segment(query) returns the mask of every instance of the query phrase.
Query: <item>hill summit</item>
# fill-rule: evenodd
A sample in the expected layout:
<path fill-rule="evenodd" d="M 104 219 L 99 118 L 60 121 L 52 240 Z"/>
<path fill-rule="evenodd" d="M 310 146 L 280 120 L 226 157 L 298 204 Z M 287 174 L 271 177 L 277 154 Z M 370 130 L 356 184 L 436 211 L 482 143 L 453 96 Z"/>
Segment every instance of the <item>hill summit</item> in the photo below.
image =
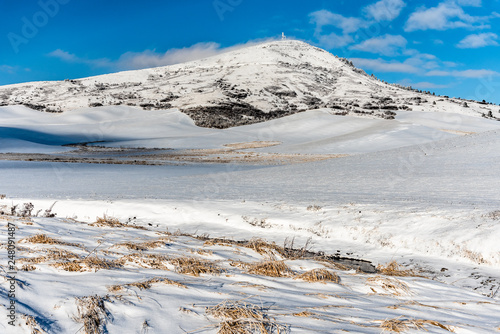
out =
<path fill-rule="evenodd" d="M 353 66 L 352 62 L 300 41 L 286 40 L 265 43 L 195 61 L 169 66 L 123 72 L 73 80 L 19 84 L 0 87 L 0 105 L 24 105 L 44 112 L 60 112 L 87 107 L 96 107 L 110 105 L 129 105 L 151 110 L 177 108 L 192 117 L 198 126 L 222 128 L 259 122 L 311 109 L 328 108 L 335 114 L 392 119 L 399 110 L 418 110 L 451 112 L 495 118 L 490 105 L 436 96 L 383 82 Z"/>

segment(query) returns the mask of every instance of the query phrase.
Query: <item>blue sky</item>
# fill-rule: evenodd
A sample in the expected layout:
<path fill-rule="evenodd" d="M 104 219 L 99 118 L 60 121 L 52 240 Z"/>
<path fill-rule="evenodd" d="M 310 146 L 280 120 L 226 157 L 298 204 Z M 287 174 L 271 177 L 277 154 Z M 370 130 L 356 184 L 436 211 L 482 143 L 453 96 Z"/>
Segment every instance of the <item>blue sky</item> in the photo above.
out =
<path fill-rule="evenodd" d="M 0 85 L 39 80 L 58 80 L 83 77 L 131 69 L 167 65 L 212 55 L 246 45 L 279 37 L 283 31 L 291 38 L 303 40 L 340 56 L 350 58 L 356 65 L 388 82 L 404 84 L 445 95 L 500 103 L 500 0 L 459 0 L 425 1 L 402 0 L 342 1 L 290 0 L 286 1 L 240 0 L 145 0 L 141 1 L 117 0 L 0 0 Z"/>

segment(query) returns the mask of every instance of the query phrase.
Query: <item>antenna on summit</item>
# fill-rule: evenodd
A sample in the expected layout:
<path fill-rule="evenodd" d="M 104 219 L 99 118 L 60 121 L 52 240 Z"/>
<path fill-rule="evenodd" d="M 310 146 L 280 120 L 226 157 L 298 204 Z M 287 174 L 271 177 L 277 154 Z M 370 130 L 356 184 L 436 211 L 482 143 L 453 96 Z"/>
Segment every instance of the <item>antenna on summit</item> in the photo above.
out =
<path fill-rule="evenodd" d="M 284 33 L 283 31 L 282 33 L 282 38 L 280 39 L 284 40 L 288 39 L 287 38 Z"/>

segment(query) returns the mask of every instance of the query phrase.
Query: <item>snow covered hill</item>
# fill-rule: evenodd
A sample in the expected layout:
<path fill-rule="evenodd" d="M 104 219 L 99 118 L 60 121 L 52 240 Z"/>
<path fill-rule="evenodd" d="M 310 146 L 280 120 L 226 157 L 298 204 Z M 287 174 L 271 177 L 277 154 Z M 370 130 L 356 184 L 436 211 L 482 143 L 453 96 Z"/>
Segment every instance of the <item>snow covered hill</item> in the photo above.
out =
<path fill-rule="evenodd" d="M 58 82 L 37 82 L 0 87 L 0 105 L 24 105 L 37 110 L 49 112 L 59 112 L 88 107 L 115 105 L 136 106 L 145 109 L 164 109 L 177 108 L 192 117 L 199 126 L 222 128 L 258 122 L 310 109 L 329 108 L 332 113 L 343 115 L 354 115 L 392 119 L 400 110 L 451 112 L 474 116 L 489 115 L 493 118 L 500 118 L 499 110 L 491 105 L 423 93 L 384 83 L 356 68 L 348 60 L 339 58 L 325 51 L 303 42 L 290 40 L 265 43 L 201 60 L 171 66 L 124 72 L 81 79 Z"/>

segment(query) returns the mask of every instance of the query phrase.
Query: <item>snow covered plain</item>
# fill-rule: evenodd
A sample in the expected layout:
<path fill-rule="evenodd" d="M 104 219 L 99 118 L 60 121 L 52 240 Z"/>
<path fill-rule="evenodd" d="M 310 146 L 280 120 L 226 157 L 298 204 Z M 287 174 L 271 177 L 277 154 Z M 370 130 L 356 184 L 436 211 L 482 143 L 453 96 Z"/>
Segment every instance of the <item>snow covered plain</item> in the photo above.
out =
<path fill-rule="evenodd" d="M 500 123 L 482 118 L 451 113 L 399 111 L 395 121 L 332 115 L 328 109 L 313 110 L 266 122 L 222 130 L 199 128 L 186 115 L 174 110 L 147 111 L 121 106 L 74 110 L 59 114 L 42 113 L 20 106 L 0 107 L 0 150 L 4 153 L 42 153 L 63 156 L 79 148 L 60 145 L 95 142 L 90 145 L 171 149 L 175 152 L 185 150 L 215 150 L 242 143 L 273 143 L 269 145 L 242 145 L 242 153 L 263 157 L 247 162 L 208 163 L 201 161 L 153 166 L 129 164 L 95 164 L 34 161 L 9 161 L 10 154 L 0 160 L 0 194 L 8 195 L 0 203 L 8 214 L 13 204 L 34 203 L 33 213 L 52 206 L 57 218 L 2 216 L 2 269 L 7 262 L 7 222 L 16 224 L 18 271 L 18 325 L 14 328 L 1 321 L 2 333 L 84 333 L 94 326 L 104 333 L 223 333 L 224 329 L 241 327 L 286 333 L 377 333 L 388 330 L 470 333 L 494 333 L 500 329 L 500 181 Z M 283 254 L 284 240 L 294 240 L 294 247 L 354 259 L 364 259 L 375 266 L 395 261 L 402 266 L 391 274 L 361 272 L 323 257 Z M 305 156 L 313 154 L 324 155 L 326 160 L 298 163 L 289 156 Z M 246 240 L 258 237 L 276 245 L 238 244 L 231 240 Z M 312 269 L 322 269 L 326 282 L 308 282 Z M 1 288 L 2 305 L 7 305 L 8 282 L 5 275 Z M 266 163 L 268 155 L 287 155 L 289 161 Z M 281 267 L 277 276 L 258 269 L 270 264 Z M 116 217 L 120 223 L 110 219 L 95 225 L 97 217 Z M 7 308 L 2 307 L 0 312 L 6 320 Z"/>

